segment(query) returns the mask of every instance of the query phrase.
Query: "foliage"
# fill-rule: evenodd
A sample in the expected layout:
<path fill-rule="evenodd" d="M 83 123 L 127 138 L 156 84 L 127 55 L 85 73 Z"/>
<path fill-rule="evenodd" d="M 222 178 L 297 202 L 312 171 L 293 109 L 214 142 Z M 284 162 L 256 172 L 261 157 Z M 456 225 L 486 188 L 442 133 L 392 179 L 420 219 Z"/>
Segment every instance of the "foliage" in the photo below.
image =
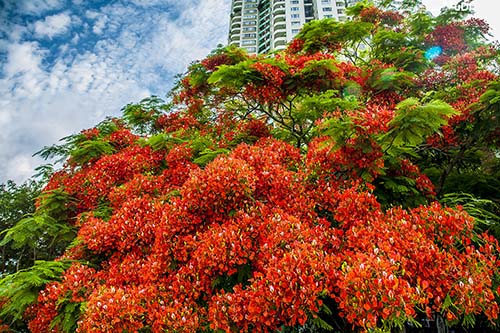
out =
<path fill-rule="evenodd" d="M 483 232 L 488 231 L 498 239 L 500 238 L 500 205 L 492 200 L 477 198 L 470 194 L 464 193 L 449 193 L 443 196 L 441 201 L 450 206 L 460 206 L 475 218 L 479 231 Z"/>
<path fill-rule="evenodd" d="M 3 277 L 0 283 L 4 289 L 1 294 L 8 299 L 2 306 L 2 311 L 0 314 L 15 321 L 21 318 L 27 307 L 34 303 L 38 297 L 38 293 L 47 283 L 59 280 L 61 275 L 70 266 L 62 261 L 36 261 L 32 267 L 31 267 Z"/>
<path fill-rule="evenodd" d="M 4 184 L 0 184 L 0 233 L 8 232 L 9 229 L 16 227 L 18 222 L 28 215 L 35 211 L 35 199 L 39 194 L 41 185 L 32 179 L 20 185 L 16 185 L 12 180 Z M 17 270 L 29 267 L 33 262 L 30 256 L 31 252 L 27 246 L 21 246 L 14 249 L 5 245 L 1 245 L 1 251 L 0 253 L 2 265 L 0 273 L 0 277 L 8 273 L 13 273 Z"/>
<path fill-rule="evenodd" d="M 156 129 L 155 125 L 157 120 L 162 113 L 162 111 L 167 111 L 169 107 L 162 99 L 156 96 L 150 96 L 152 97 L 145 98 L 136 104 L 127 104 L 122 110 L 123 114 L 122 118 L 128 125 L 138 133 L 141 134 L 153 133 Z"/>
<path fill-rule="evenodd" d="M 422 106 L 416 98 L 410 98 L 401 102 L 396 106 L 394 118 L 389 123 L 388 131 L 382 136 L 381 141 L 382 148 L 391 156 L 395 156 L 401 154 L 401 149 L 408 148 L 413 148 L 423 143 L 427 137 L 438 132 L 440 128 L 448 123 L 446 119 L 458 114 L 450 105 L 438 100 L 434 100 Z"/>
<path fill-rule="evenodd" d="M 53 174 L 38 201 L 36 213 L 6 231 L 3 243 L 30 247 L 42 241 L 57 244 L 62 254 L 57 261 L 38 263 L 31 269 L 6 276 L 0 283 L 4 318 L 23 312 L 31 332 L 96 332 L 214 332 L 339 331 L 388 332 L 411 324 L 417 327 L 423 318 L 445 318 L 448 324 L 482 327 L 484 320 L 494 326 L 499 314 L 499 245 L 496 236 L 498 213 L 493 190 L 456 196 L 445 193 L 460 174 L 470 173 L 491 180 L 499 169 L 495 123 L 498 119 L 498 78 L 494 71 L 498 52 L 481 41 L 481 22 L 465 20 L 447 10 L 435 19 L 422 12 L 414 14 L 383 10 L 363 1 L 349 10 L 353 20 L 346 22 L 327 20 L 308 23 L 286 50 L 272 55 L 250 56 L 235 47 L 219 48 L 203 60 L 192 64 L 173 92 L 169 105 L 155 97 L 124 107 L 124 118 L 108 119 L 95 127 L 64 139 L 64 144 L 42 150 L 41 155 L 66 157 L 65 165 Z M 434 59 L 425 59 L 424 53 L 439 42 L 444 52 Z M 406 6 L 416 6 L 419 1 L 405 1 Z"/>

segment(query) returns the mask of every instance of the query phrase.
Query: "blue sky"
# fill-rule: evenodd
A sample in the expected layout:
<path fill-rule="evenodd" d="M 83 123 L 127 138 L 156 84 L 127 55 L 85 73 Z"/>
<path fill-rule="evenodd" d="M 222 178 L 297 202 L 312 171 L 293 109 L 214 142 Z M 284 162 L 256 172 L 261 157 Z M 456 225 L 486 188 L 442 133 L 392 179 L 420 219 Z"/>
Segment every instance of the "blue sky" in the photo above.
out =
<path fill-rule="evenodd" d="M 32 175 L 34 168 L 44 162 L 31 155 L 45 145 L 57 143 L 60 138 L 92 126 L 108 116 L 120 115 L 120 109 L 128 103 L 136 102 L 152 94 L 164 96 L 172 86 L 175 75 L 184 71 L 190 62 L 202 58 L 220 43 L 226 43 L 230 4 L 230 0 L 118 0 L 114 1 L 84 0 L 0 0 L 0 111 L 0 182 L 12 179 L 19 182 Z"/>
<path fill-rule="evenodd" d="M 10 179 L 21 182 L 31 176 L 35 167 L 45 162 L 37 158 L 32 158 L 32 154 L 46 145 L 57 143 L 60 138 L 92 126 L 108 116 L 118 116 L 123 106 L 153 94 L 163 97 L 172 86 L 176 74 L 184 72 L 189 63 L 206 55 L 220 43 L 226 44 L 230 6 L 230 0 L 119 0 L 111 1 L 89 0 L 0 0 L 0 183 Z M 498 20 L 491 15 L 500 12 L 498 0 L 476 0 L 472 3 L 479 16 L 495 24 L 495 34 L 499 37 Z M 452 0 L 429 0 L 424 2 L 433 10 L 456 2 Z"/>

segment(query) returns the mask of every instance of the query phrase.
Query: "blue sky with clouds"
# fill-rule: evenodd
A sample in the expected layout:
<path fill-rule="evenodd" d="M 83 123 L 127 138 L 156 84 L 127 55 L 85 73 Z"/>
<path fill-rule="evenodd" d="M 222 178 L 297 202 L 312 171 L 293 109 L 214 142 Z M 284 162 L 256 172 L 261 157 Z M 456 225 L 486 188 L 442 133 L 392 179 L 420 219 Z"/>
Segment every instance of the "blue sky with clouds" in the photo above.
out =
<path fill-rule="evenodd" d="M 112 1 L 90 0 L 0 0 L 0 183 L 10 179 L 21 182 L 31 176 L 35 167 L 44 162 L 31 155 L 44 146 L 57 143 L 60 138 L 92 126 L 108 116 L 117 116 L 124 105 L 154 94 L 163 97 L 173 85 L 175 75 L 184 71 L 191 61 L 202 58 L 220 43 L 226 44 L 231 0 L 118 0 Z M 499 12 L 499 0 L 474 0 L 474 6 L 479 16 L 487 19 L 494 24 L 496 36 L 500 35 L 497 18 L 487 16 Z M 424 0 L 430 9 L 436 9 L 454 2 L 453 0 Z"/>
<path fill-rule="evenodd" d="M 84 0 L 0 0 L 0 116 L 0 182 L 12 179 L 19 182 L 32 175 L 34 168 L 44 162 L 31 155 L 45 145 L 57 143 L 60 138 L 94 125 L 106 117 L 120 114 L 120 109 L 128 103 L 136 102 L 152 94 L 164 96 L 172 86 L 175 75 L 184 71 L 190 62 L 203 57 L 220 43 L 226 44 L 230 5 L 230 0 L 118 0 L 114 1 Z"/>

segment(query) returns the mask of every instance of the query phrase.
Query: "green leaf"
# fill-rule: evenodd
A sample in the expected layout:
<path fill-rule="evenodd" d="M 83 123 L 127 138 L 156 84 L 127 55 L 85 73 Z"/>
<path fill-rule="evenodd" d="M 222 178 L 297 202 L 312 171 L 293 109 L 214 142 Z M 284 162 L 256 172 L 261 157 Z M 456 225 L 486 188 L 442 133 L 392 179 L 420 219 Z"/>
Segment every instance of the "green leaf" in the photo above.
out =
<path fill-rule="evenodd" d="M 27 246 L 34 249 L 38 247 L 39 243 L 42 239 L 47 239 L 53 243 L 57 240 L 62 241 L 71 241 L 76 235 L 74 227 L 62 223 L 58 223 L 55 219 L 45 214 L 41 215 L 35 215 L 31 217 L 24 218 L 11 228 L 3 231 L 1 234 L 3 238 L 0 242 L 0 246 L 4 246 L 10 243 L 12 248 L 17 249 Z"/>
<path fill-rule="evenodd" d="M 75 199 L 62 189 L 58 188 L 50 191 L 43 192 L 38 198 L 38 205 L 37 214 L 46 214 L 51 216 L 60 220 L 67 215 L 68 208 L 75 202 Z"/>
<path fill-rule="evenodd" d="M 459 206 L 475 219 L 475 224 L 476 228 L 479 228 L 479 232 L 481 233 L 487 230 L 492 234 L 496 236 L 500 235 L 500 216 L 496 214 L 500 211 L 500 204 L 488 199 L 479 198 L 470 193 L 447 193 L 441 198 L 441 202 L 449 206 Z"/>
<path fill-rule="evenodd" d="M 459 113 L 448 104 L 439 100 L 435 100 L 423 105 L 415 98 L 410 98 L 398 103 L 396 110 L 396 114 L 389 124 L 390 128 L 387 132 L 379 137 L 379 141 L 382 147 L 389 155 L 394 156 L 398 155 L 402 149 L 415 147 L 420 144 L 428 137 L 433 134 L 438 133 L 440 128 L 448 123 L 448 118 Z"/>
<path fill-rule="evenodd" d="M 145 140 L 145 144 L 149 146 L 155 151 L 171 148 L 173 145 L 182 143 L 185 141 L 184 140 L 170 133 L 160 133 L 155 135 L 154 135 L 149 138 Z"/>
<path fill-rule="evenodd" d="M 500 126 L 500 81 L 493 81 L 488 86 L 488 90 L 480 97 L 480 101 L 472 106 L 472 115 L 474 116 L 475 120 L 473 128 L 475 136 L 486 137 L 491 133 L 493 136 Z"/>
<path fill-rule="evenodd" d="M 445 310 L 454 305 L 452 300 L 449 294 L 447 294 L 443 303 L 441 307 L 444 311 Z"/>
<path fill-rule="evenodd" d="M 373 27 L 373 23 L 355 21 L 357 22 L 348 21 L 344 22 L 339 22 L 333 19 L 325 19 L 323 20 L 313 20 L 303 26 L 296 38 L 304 41 L 303 50 L 304 52 L 312 54 L 320 51 L 336 51 L 337 46 L 345 44 L 348 45 L 353 45 L 361 41 L 365 38 L 369 36 Z"/>
<path fill-rule="evenodd" d="M 335 329 L 320 317 L 315 317 L 317 318 L 313 318 L 312 321 L 316 327 L 320 328 L 327 331 L 332 331 Z"/>
<path fill-rule="evenodd" d="M 126 123 L 139 133 L 142 134 L 150 133 L 154 131 L 155 123 L 158 118 L 162 113 L 162 111 L 168 110 L 170 106 L 166 104 L 161 98 L 153 95 L 140 101 L 140 103 L 134 104 L 127 104 L 122 110 L 123 116 L 122 116 Z"/>
<path fill-rule="evenodd" d="M 40 150 L 34 153 L 33 156 L 39 156 L 46 160 L 58 157 L 58 158 L 55 162 L 55 163 L 59 163 L 64 161 L 69 155 L 70 151 L 70 147 L 67 145 L 53 145 L 51 146 L 45 146 Z"/>
<path fill-rule="evenodd" d="M 357 126 L 354 121 L 350 117 L 344 116 L 345 117 L 333 118 L 329 119 L 324 122 L 323 129 L 324 127 L 323 134 L 331 137 L 337 149 L 345 145 L 348 140 L 356 135 L 356 130 Z"/>
<path fill-rule="evenodd" d="M 200 156 L 194 159 L 193 162 L 201 166 L 204 166 L 213 160 L 219 155 L 221 154 L 225 154 L 230 153 L 228 149 L 221 148 L 214 150 L 208 148 L 200 152 Z"/>
<path fill-rule="evenodd" d="M 78 320 L 83 312 L 84 304 L 86 303 L 75 303 L 68 301 L 66 298 L 59 306 L 59 313 L 50 324 L 50 329 L 57 329 L 63 332 L 68 333 L 75 332 L 77 327 Z"/>
<path fill-rule="evenodd" d="M 8 301 L 2 307 L 0 313 L 0 317 L 13 321 L 21 319 L 27 307 L 36 301 L 40 290 L 48 283 L 60 280 L 63 273 L 70 265 L 71 261 L 36 261 L 34 265 L 28 269 L 22 270 L 16 273 L 8 275 L 0 279 L 0 298 L 4 298 Z"/>
<path fill-rule="evenodd" d="M 223 65 L 219 66 L 217 70 L 211 74 L 207 81 L 208 83 L 223 87 L 230 87 L 239 88 L 245 85 L 246 83 L 260 79 L 258 72 L 250 66 L 255 63 L 255 60 L 247 60 L 239 63 L 235 65 Z"/>
<path fill-rule="evenodd" d="M 73 161 L 81 165 L 85 164 L 91 160 L 101 157 L 103 155 L 110 155 L 115 152 L 114 147 L 108 142 L 96 140 L 88 140 L 79 144 L 77 148 L 76 148 L 70 152 L 70 156 Z"/>
<path fill-rule="evenodd" d="M 320 94 L 306 96 L 299 100 L 293 116 L 295 120 L 302 121 L 308 120 L 313 122 L 321 118 L 326 113 L 341 110 L 341 111 L 348 110 L 355 110 L 359 105 L 356 99 L 341 98 L 338 90 L 328 90 Z M 348 92 L 344 92 L 344 94 L 350 93 L 354 93 L 354 87 Z"/>
<path fill-rule="evenodd" d="M 414 74 L 409 72 L 398 70 L 394 67 L 379 70 L 374 72 L 369 82 L 372 88 L 378 91 L 390 90 L 394 90 L 396 91 L 413 85 Z"/>

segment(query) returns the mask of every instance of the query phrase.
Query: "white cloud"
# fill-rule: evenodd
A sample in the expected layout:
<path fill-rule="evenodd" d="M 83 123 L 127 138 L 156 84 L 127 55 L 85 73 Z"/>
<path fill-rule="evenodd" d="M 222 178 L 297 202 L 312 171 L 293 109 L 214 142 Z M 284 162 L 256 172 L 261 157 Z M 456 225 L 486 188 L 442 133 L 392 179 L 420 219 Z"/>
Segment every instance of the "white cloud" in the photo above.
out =
<path fill-rule="evenodd" d="M 28 32 L 28 31 L 27 27 L 17 24 L 7 28 L 5 32 L 9 37 L 10 40 L 16 42 L 21 40 Z"/>
<path fill-rule="evenodd" d="M 41 91 L 41 75 L 43 72 L 41 68 L 41 63 L 44 53 L 35 42 L 26 42 L 18 44 L 12 44 L 7 47 L 8 60 L 4 67 L 4 72 L 7 77 L 0 82 L 5 82 L 7 90 L 14 91 L 17 96 L 25 98 L 32 98 L 38 96 Z"/>
<path fill-rule="evenodd" d="M 107 22 L 107 16 L 103 15 L 102 15 L 98 17 L 95 23 L 92 28 L 93 32 L 98 35 L 101 35 L 103 32 L 106 26 Z"/>
<path fill-rule="evenodd" d="M 64 4 L 64 0 L 17 0 L 17 3 L 20 8 L 21 12 L 27 14 L 36 15 L 51 10 L 56 10 L 61 8 Z"/>
<path fill-rule="evenodd" d="M 130 2 L 137 6 L 143 7 L 147 7 L 165 4 L 165 0 L 130 0 Z"/>
<path fill-rule="evenodd" d="M 230 0 L 206 0 L 197 2 L 179 2 L 170 10 L 182 13 L 175 21 L 166 13 L 155 13 L 150 19 L 156 23 L 153 25 L 139 20 L 128 25 L 126 29 L 117 40 L 120 44 L 119 48 L 108 47 L 116 41 L 108 41 L 98 46 L 107 51 L 109 56 L 115 58 L 121 58 L 122 63 L 126 64 L 134 75 L 140 77 L 147 77 L 154 82 L 166 81 L 160 76 L 165 74 L 157 71 L 160 69 L 173 75 L 184 71 L 189 63 L 205 56 L 220 43 L 226 43 Z M 130 14 L 131 8 L 126 8 L 122 6 L 112 6 L 106 9 L 112 25 L 121 25 L 116 20 Z M 133 52 L 126 54 L 122 54 L 123 50 L 130 50 Z"/>
<path fill-rule="evenodd" d="M 34 27 L 35 34 L 39 37 L 46 37 L 51 38 L 57 35 L 63 34 L 67 32 L 71 23 L 71 18 L 68 14 L 64 13 L 60 13 L 55 15 L 49 16 L 42 20 L 35 22 Z"/>
<path fill-rule="evenodd" d="M 38 165 L 34 163 L 40 162 L 28 154 L 19 154 L 8 160 L 6 167 L 7 171 L 7 175 L 11 175 L 15 177 L 7 177 L 10 179 L 15 178 L 26 179 L 33 175 L 33 171 Z"/>
<path fill-rule="evenodd" d="M 0 180 L 12 179 L 16 181 L 22 181 L 32 174 L 35 166 L 40 164 L 42 160 L 30 158 L 32 154 L 46 145 L 57 143 L 60 138 L 94 125 L 108 115 L 119 115 L 120 109 L 125 104 L 137 101 L 152 94 L 137 81 L 130 79 L 128 74 L 110 60 L 91 53 L 82 54 L 69 64 L 60 59 L 49 69 L 42 68 L 41 63 L 44 52 L 37 43 L 27 43 L 10 45 L 9 59 L 4 72 L 7 77 L 0 79 L 0 93 L 3 97 L 0 116 Z M 28 158 L 31 162 L 27 163 Z"/>
<path fill-rule="evenodd" d="M 34 167 L 42 163 L 41 159 L 31 158 L 32 154 L 46 145 L 57 143 L 60 138 L 92 126 L 107 116 L 120 114 L 120 109 L 128 103 L 136 102 L 152 94 L 161 96 L 167 93 L 172 85 L 174 75 L 185 70 L 189 63 L 204 56 L 220 42 L 225 43 L 230 0 L 160 1 L 151 0 L 147 2 L 138 2 L 138 7 L 116 3 L 100 8 L 80 11 L 79 22 L 75 19 L 76 11 L 46 17 L 32 25 L 36 37 L 42 38 L 40 42 L 26 41 L 28 31 L 19 30 L 17 39 L 10 38 L 2 43 L 7 55 L 0 78 L 0 94 L 3 98 L 0 103 L 0 182 L 10 179 L 22 181 L 32 174 Z M 80 27 L 70 34 L 66 34 L 64 43 L 55 44 L 52 38 L 68 31 L 71 25 Z M 148 9 L 152 5 L 165 6 L 166 10 Z M 55 9 L 56 1 L 41 1 L 48 7 L 51 3 Z"/>
<path fill-rule="evenodd" d="M 104 31 L 107 25 L 108 21 L 109 20 L 107 15 L 103 13 L 91 10 L 87 10 L 85 13 L 85 16 L 90 19 L 94 21 L 92 25 L 92 30 L 94 34 L 101 35 Z"/>
<path fill-rule="evenodd" d="M 5 66 L 4 70 L 7 75 L 15 75 L 16 73 L 37 72 L 40 70 L 40 66 L 43 55 L 43 51 L 40 50 L 36 42 L 25 42 L 23 43 L 9 44 L 7 49 L 8 55 L 8 61 Z"/>

